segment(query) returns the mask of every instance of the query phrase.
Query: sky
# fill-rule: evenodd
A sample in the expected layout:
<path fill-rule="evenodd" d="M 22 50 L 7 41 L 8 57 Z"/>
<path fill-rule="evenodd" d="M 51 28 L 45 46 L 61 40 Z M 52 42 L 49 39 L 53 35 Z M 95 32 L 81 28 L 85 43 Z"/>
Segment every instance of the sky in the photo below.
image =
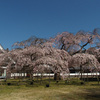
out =
<path fill-rule="evenodd" d="M 93 31 L 93 29 L 98 28 L 100 28 L 100 0 L 0 0 L 0 43 L 5 49 L 7 48 L 11 49 L 11 47 L 15 42 L 25 40 L 32 36 L 35 36 L 41 38 L 48 38 L 56 36 L 59 33 L 66 31 L 73 33 L 75 33 L 81 30 L 88 31 Z"/>

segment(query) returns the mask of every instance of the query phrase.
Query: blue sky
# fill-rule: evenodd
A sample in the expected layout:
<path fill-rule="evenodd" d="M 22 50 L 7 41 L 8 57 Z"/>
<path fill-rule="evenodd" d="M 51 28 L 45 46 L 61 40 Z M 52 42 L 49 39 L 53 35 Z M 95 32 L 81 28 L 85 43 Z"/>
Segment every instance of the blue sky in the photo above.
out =
<path fill-rule="evenodd" d="M 91 31 L 95 28 L 100 28 L 100 0 L 0 0 L 0 44 L 2 44 L 5 49 L 7 48 L 11 49 L 12 44 L 15 42 L 24 40 L 32 36 L 36 36 L 41 38 L 45 38 L 54 37 L 57 33 L 66 31 L 70 32 L 75 33 L 80 30 Z"/>

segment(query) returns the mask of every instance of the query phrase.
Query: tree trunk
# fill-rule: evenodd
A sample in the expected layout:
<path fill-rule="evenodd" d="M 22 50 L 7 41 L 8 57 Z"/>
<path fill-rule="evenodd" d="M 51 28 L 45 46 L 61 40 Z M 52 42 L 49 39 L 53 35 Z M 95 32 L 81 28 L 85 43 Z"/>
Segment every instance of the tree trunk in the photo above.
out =
<path fill-rule="evenodd" d="M 99 78 L 97 74 L 97 70 L 96 73 L 98 83 L 99 85 Z"/>
<path fill-rule="evenodd" d="M 87 83 L 88 81 L 88 70 L 87 72 Z"/>
<path fill-rule="evenodd" d="M 6 78 L 9 79 L 11 78 L 11 72 L 7 72 L 7 74 Z"/>
<path fill-rule="evenodd" d="M 49 70 L 49 85 L 50 83 L 50 68 Z"/>
<path fill-rule="evenodd" d="M 41 71 L 41 77 L 40 84 L 42 84 L 42 80 L 43 76 Z"/>
<path fill-rule="evenodd" d="M 54 80 L 58 81 L 61 80 L 60 73 L 58 72 L 54 74 Z"/>
<path fill-rule="evenodd" d="M 80 66 L 80 71 L 81 75 L 80 79 L 82 80 L 82 66 Z"/>
<path fill-rule="evenodd" d="M 30 78 L 30 73 L 28 72 L 26 72 L 27 76 L 25 77 Z"/>
<path fill-rule="evenodd" d="M 38 77 L 38 71 L 37 74 L 37 81 L 38 83 L 38 79 L 39 75 Z"/>

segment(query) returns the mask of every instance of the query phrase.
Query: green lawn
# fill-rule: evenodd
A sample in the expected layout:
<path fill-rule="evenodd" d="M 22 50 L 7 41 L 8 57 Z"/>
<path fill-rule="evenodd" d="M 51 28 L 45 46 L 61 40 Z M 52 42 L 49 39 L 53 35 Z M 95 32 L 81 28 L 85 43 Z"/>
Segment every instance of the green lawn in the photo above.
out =
<path fill-rule="evenodd" d="M 43 83 L 43 85 L 22 85 L 16 86 L 12 85 L 10 86 L 4 85 L 0 85 L 0 100 L 100 100 L 100 85 L 97 85 L 97 82 L 90 83 L 90 81 L 88 84 L 82 85 L 67 85 L 62 82 L 57 84 L 52 82 L 51 83 L 50 87 L 45 87 Z"/>

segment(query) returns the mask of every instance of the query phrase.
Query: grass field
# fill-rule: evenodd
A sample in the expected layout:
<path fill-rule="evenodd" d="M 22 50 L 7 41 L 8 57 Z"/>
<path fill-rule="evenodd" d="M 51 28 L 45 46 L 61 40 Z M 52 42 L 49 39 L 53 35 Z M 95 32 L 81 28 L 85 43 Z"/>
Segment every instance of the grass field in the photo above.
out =
<path fill-rule="evenodd" d="M 43 85 L 21 85 L 17 86 L 11 85 L 10 86 L 6 85 L 0 85 L 0 100 L 100 100 L 100 85 L 97 84 L 97 82 L 89 82 L 88 84 L 82 85 L 67 85 L 62 82 L 57 84 L 51 82 L 50 87 L 45 87 L 44 83 Z"/>

